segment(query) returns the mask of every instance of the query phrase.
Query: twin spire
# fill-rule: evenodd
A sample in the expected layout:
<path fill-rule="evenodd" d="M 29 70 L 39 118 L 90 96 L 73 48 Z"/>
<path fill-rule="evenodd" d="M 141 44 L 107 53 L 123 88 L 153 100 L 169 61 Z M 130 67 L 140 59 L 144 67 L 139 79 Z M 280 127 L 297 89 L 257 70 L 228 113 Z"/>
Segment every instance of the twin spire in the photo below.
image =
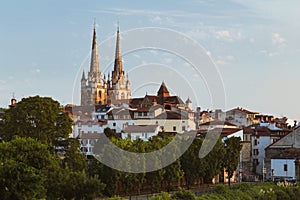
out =
<path fill-rule="evenodd" d="M 97 81 L 101 80 L 101 75 L 99 61 L 99 57 L 97 40 L 96 25 L 96 20 L 94 23 L 93 35 L 92 46 L 91 60 L 90 65 L 90 72 L 91 76 L 95 77 Z M 122 73 L 123 70 L 122 65 L 122 57 L 120 45 L 120 32 L 119 23 L 117 29 L 117 34 L 116 47 L 115 56 L 114 69 L 115 75 L 119 77 L 120 73 Z M 82 80 L 84 77 L 85 79 L 85 75 L 83 70 Z"/>

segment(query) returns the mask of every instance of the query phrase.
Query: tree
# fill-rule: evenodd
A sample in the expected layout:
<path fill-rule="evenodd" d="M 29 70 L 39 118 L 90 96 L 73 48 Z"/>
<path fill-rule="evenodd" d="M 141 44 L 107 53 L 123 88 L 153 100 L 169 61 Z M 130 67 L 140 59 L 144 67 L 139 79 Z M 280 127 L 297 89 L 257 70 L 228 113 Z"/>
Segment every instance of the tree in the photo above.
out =
<path fill-rule="evenodd" d="M 21 199 L 44 198 L 46 197 L 46 190 L 47 190 L 45 182 L 47 175 L 50 166 L 57 167 L 59 166 L 57 157 L 51 154 L 48 149 L 47 146 L 34 139 L 30 138 L 26 138 L 15 137 L 10 142 L 1 141 L 0 146 L 0 193 L 3 199 Z"/>
<path fill-rule="evenodd" d="M 183 169 L 186 182 L 187 189 L 189 189 L 191 185 L 192 186 L 193 186 L 195 181 L 198 177 L 199 172 L 197 171 L 201 170 L 202 167 L 200 163 L 201 161 L 198 156 L 200 147 L 202 147 L 198 145 L 200 140 L 201 139 L 196 138 L 190 146 L 185 152 L 180 159 L 182 168 Z"/>
<path fill-rule="evenodd" d="M 224 143 L 223 145 L 222 141 L 220 137 L 217 142 L 211 151 L 203 158 L 202 159 L 202 169 L 205 170 L 201 172 L 204 174 L 204 181 L 207 183 L 211 183 L 212 180 L 214 176 L 220 173 L 223 167 L 223 159 L 226 159 L 225 154 Z"/>
<path fill-rule="evenodd" d="M 240 154 L 241 148 L 242 150 L 242 146 L 240 143 L 240 137 L 232 137 L 225 140 L 225 158 L 227 159 L 224 159 L 224 167 L 226 170 L 228 177 L 228 183 L 230 187 L 230 180 L 232 177 L 234 173 L 234 172 L 237 168 L 239 160 Z"/>
<path fill-rule="evenodd" d="M 110 138 L 115 137 L 115 132 L 111 129 L 108 127 L 104 129 L 104 133 L 106 136 L 106 137 Z"/>
<path fill-rule="evenodd" d="M 2 140 L 0 144 L 0 192 L 2 199 L 30 199 L 34 198 L 41 199 L 81 199 L 83 198 L 90 199 L 100 194 L 104 187 L 99 178 L 91 176 L 87 179 L 85 157 L 79 152 L 79 141 L 68 137 L 72 130 L 72 121 L 69 117 L 63 110 L 59 103 L 50 98 L 36 96 L 23 99 L 14 107 L 7 110 L 4 115 L 0 136 Z"/>
<path fill-rule="evenodd" d="M 24 163 L 19 163 L 12 159 L 7 159 L 5 163 L 3 162 L 0 163 L 0 178 L 1 176 L 0 183 L 1 187 L 0 188 L 1 199 L 5 200 L 8 199 L 40 199 L 45 198 L 46 190 L 44 186 L 45 176 L 41 172 L 41 171 L 37 169 L 27 165 Z"/>
<path fill-rule="evenodd" d="M 5 112 L 3 125 L 3 129 L 0 137 L 5 140 L 8 141 L 12 139 L 15 134 L 22 137 L 30 137 L 35 138 L 52 148 L 52 150 L 58 149 L 61 144 L 69 135 L 72 131 L 72 120 L 68 117 L 67 113 L 64 113 L 59 103 L 51 98 L 47 97 L 42 97 L 37 96 L 33 97 L 23 98 L 22 101 L 18 102 L 16 106 L 11 108 Z"/>
<path fill-rule="evenodd" d="M 173 159 L 171 160 L 175 160 L 173 163 L 168 166 L 167 165 L 164 169 L 164 176 L 165 180 L 167 183 L 167 190 L 169 191 L 174 188 L 172 187 L 174 186 L 178 186 L 178 184 L 180 180 L 184 175 L 184 172 L 181 167 L 180 158 L 176 159 L 176 155 L 180 154 L 179 153 L 178 144 L 176 143 L 170 143 L 167 145 L 172 145 L 172 152 L 166 152 L 166 157 L 171 158 Z M 170 138 L 166 138 L 168 139 L 164 142 L 168 142 L 168 140 L 172 140 L 173 139 L 171 136 Z"/>
<path fill-rule="evenodd" d="M 75 171 L 82 171 L 86 169 L 86 163 L 85 156 L 81 153 L 79 149 L 80 147 L 79 142 L 77 139 L 73 138 L 70 138 L 66 140 L 68 143 L 67 148 L 65 153 L 65 157 L 63 161 L 65 165 L 65 167 L 67 167 Z"/>

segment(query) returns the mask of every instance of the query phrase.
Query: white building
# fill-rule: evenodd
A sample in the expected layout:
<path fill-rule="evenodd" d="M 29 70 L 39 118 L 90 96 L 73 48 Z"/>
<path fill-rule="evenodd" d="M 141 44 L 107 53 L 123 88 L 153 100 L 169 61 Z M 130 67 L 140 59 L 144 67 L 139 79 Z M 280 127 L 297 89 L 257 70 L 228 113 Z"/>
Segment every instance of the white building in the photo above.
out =
<path fill-rule="evenodd" d="M 121 134 L 122 139 L 128 138 L 128 137 L 132 139 L 132 140 L 141 139 L 145 141 L 148 141 L 148 139 L 154 136 L 157 136 L 160 130 L 160 126 L 156 125 L 124 125 L 124 128 Z"/>
<path fill-rule="evenodd" d="M 269 128 L 265 127 L 258 127 L 254 129 L 253 128 L 253 133 L 251 137 L 252 157 L 253 166 L 255 174 L 263 175 L 264 171 L 263 168 L 265 168 L 264 160 L 265 158 L 265 148 L 277 141 L 284 136 L 289 133 L 289 131 L 275 128 L 271 130 Z"/>
<path fill-rule="evenodd" d="M 186 111 L 182 111 L 178 112 L 169 110 L 166 110 L 154 118 L 148 119 L 137 119 L 136 122 L 137 125 L 159 125 L 164 132 L 169 133 L 183 133 L 186 131 L 192 130 L 196 130 L 196 128 L 195 121 L 190 119 L 189 117 L 189 113 Z"/>
<path fill-rule="evenodd" d="M 270 145 L 265 149 L 266 153 L 265 161 L 266 175 L 266 179 L 271 179 L 275 177 L 291 177 L 296 178 L 298 182 L 300 180 L 300 176 L 298 173 L 298 178 L 296 171 L 300 172 L 296 165 L 300 163 L 294 161 L 299 161 L 300 157 L 300 127 L 294 127 L 294 130 L 287 135 L 276 142 Z"/>
<path fill-rule="evenodd" d="M 251 125 L 254 124 L 255 120 L 255 115 L 259 113 L 258 112 L 254 112 L 241 108 L 237 107 L 224 113 L 220 112 L 219 120 L 220 119 L 225 120 L 227 121 L 240 127 L 246 127 Z M 225 116 L 225 119 L 224 118 Z"/>

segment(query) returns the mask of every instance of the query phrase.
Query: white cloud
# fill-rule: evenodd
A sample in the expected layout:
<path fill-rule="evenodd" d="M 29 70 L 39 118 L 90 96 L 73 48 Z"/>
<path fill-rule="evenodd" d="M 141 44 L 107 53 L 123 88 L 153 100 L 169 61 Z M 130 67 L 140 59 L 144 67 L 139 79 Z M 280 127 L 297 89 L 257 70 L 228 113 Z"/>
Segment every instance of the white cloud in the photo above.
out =
<path fill-rule="evenodd" d="M 216 33 L 216 37 L 219 39 L 223 38 L 228 39 L 232 38 L 231 37 L 231 35 L 229 31 L 225 30 L 221 31 L 217 31 Z"/>
<path fill-rule="evenodd" d="M 241 32 L 237 31 L 239 32 L 233 33 L 232 31 L 226 30 L 222 30 L 220 31 L 216 31 L 215 34 L 217 39 L 221 39 L 229 41 L 240 40 L 242 36 Z"/>
<path fill-rule="evenodd" d="M 273 57 L 279 55 L 279 53 L 277 52 L 269 52 L 268 55 L 269 57 Z"/>
<path fill-rule="evenodd" d="M 221 59 L 219 59 L 215 61 L 215 64 L 219 65 L 223 65 L 227 64 L 225 60 Z"/>
<path fill-rule="evenodd" d="M 155 23 L 161 24 L 162 22 L 162 18 L 160 16 L 156 16 L 152 18 L 151 17 L 150 22 Z"/>
<path fill-rule="evenodd" d="M 33 69 L 29 72 L 36 74 L 38 74 L 42 71 L 38 68 L 34 68 L 36 69 Z"/>
<path fill-rule="evenodd" d="M 279 33 L 273 33 L 272 36 L 272 44 L 275 45 L 285 45 L 286 43 L 286 39 L 282 37 Z"/>
<path fill-rule="evenodd" d="M 225 65 L 229 63 L 230 63 L 230 62 L 235 60 L 235 57 L 232 55 L 228 55 L 226 56 L 217 56 L 219 57 L 215 60 L 215 64 L 220 65 Z"/>
<path fill-rule="evenodd" d="M 265 50 L 261 50 L 260 49 L 259 54 L 261 54 L 265 55 L 269 57 L 273 57 L 279 55 L 279 53 L 277 52 L 273 52 Z"/>
<path fill-rule="evenodd" d="M 171 58 L 164 58 L 164 60 L 166 63 L 170 63 L 174 60 Z"/>
<path fill-rule="evenodd" d="M 225 57 L 227 58 L 226 59 L 229 61 L 232 61 L 236 58 L 234 56 L 230 55 L 229 55 Z"/>

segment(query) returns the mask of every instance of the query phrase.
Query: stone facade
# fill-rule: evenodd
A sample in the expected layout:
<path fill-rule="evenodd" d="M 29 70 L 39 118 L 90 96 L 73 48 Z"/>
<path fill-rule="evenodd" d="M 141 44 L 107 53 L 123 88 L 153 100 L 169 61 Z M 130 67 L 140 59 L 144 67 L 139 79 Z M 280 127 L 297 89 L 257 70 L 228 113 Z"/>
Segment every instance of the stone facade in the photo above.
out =
<path fill-rule="evenodd" d="M 94 26 L 93 38 L 92 45 L 92 49 L 90 65 L 90 70 L 87 77 L 85 76 L 85 72 L 83 71 L 81 82 L 81 106 L 96 105 L 103 105 L 109 103 L 115 103 L 119 100 L 131 99 L 130 84 L 127 74 L 123 71 L 121 50 L 120 49 L 120 32 L 118 27 L 117 34 L 116 48 L 114 68 L 111 79 L 110 78 L 110 74 L 108 74 L 108 80 L 106 80 L 105 74 L 102 78 L 99 62 L 98 47 L 96 35 L 96 26 Z"/>

